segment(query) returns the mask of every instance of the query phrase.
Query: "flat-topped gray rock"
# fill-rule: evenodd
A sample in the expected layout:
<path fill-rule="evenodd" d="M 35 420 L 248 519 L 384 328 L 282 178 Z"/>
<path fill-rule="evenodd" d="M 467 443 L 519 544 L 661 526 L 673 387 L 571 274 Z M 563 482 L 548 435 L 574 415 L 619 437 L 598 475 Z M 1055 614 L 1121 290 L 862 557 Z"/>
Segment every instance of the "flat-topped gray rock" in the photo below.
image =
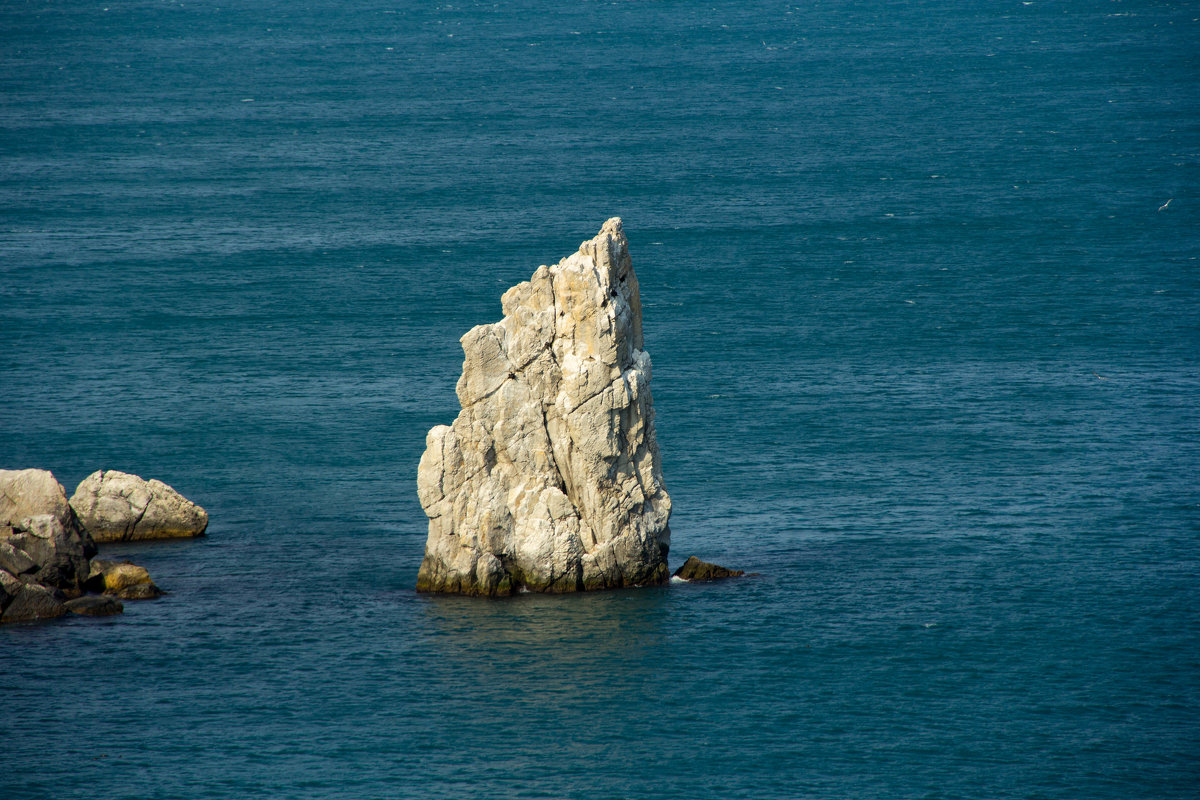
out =
<path fill-rule="evenodd" d="M 470 329 L 461 339 L 465 357 L 457 392 L 462 410 L 452 425 L 432 428 L 418 471 L 418 495 L 430 522 L 425 554 L 418 576 L 417 590 L 493 596 L 523 591 L 568 592 L 666 582 L 671 502 L 663 484 L 650 389 L 651 363 L 643 347 L 640 294 L 620 219 L 612 218 L 574 254 L 551 267 L 540 266 L 529 280 L 509 289 L 502 297 L 503 320 Z"/>
<path fill-rule="evenodd" d="M 208 522 L 208 516 L 204 509 L 184 497 L 171 487 L 157 479 L 145 480 L 138 476 L 114 470 L 94 472 L 81 482 L 70 500 L 70 504 L 96 542 L 104 542 L 194 537 L 204 535 Z"/>

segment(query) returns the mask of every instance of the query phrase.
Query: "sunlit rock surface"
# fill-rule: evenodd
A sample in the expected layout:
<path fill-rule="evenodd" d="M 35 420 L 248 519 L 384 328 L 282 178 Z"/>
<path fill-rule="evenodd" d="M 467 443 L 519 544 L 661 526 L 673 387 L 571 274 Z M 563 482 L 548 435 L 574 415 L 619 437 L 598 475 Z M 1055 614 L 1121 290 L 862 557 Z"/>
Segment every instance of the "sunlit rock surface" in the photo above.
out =
<path fill-rule="evenodd" d="M 430 522 L 425 554 L 418 576 L 418 591 L 504 596 L 518 591 L 569 592 L 666 582 L 671 502 L 663 484 L 650 389 L 651 362 L 643 347 L 640 295 L 620 219 L 612 218 L 574 254 L 553 266 L 540 266 L 529 280 L 509 289 L 502 297 L 503 320 L 473 328 L 461 338 L 466 360 L 456 389 L 462 410 L 452 425 L 430 429 L 418 473 L 418 495 Z"/>
<path fill-rule="evenodd" d="M 93 538 L 70 504 L 63 488 L 49 471 L 37 469 L 0 470 L 0 623 L 21 622 L 58 617 L 70 612 L 93 616 L 102 616 L 121 613 L 124 607 L 118 599 L 145 599 L 159 596 L 163 593 L 154 585 L 145 569 L 127 563 L 105 562 L 96 558 L 97 548 Z M 86 592 L 102 592 L 113 597 L 102 598 Z"/>
<path fill-rule="evenodd" d="M 61 616 L 67 612 L 64 601 L 81 596 L 89 573 L 89 559 L 96 554 L 95 544 L 82 527 L 69 505 L 63 488 L 49 471 L 36 469 L 0 470 L 0 622 L 17 622 Z"/>
<path fill-rule="evenodd" d="M 208 515 L 204 509 L 184 497 L 170 486 L 156 479 L 145 480 L 138 476 L 114 470 L 94 472 L 81 482 L 70 499 L 70 504 L 81 521 L 97 542 L 196 537 L 204 534 L 208 523 Z"/>

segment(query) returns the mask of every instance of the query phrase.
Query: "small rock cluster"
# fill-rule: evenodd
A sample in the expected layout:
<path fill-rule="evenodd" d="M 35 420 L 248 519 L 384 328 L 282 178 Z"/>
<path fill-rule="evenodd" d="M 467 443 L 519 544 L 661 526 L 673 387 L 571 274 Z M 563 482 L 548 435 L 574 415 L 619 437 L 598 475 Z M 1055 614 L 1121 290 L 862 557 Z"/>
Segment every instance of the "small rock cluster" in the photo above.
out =
<path fill-rule="evenodd" d="M 98 559 L 97 542 L 202 535 L 208 521 L 205 512 L 162 483 L 114 471 L 94 473 L 85 480 L 70 500 L 50 471 L 36 469 L 0 470 L 0 623 L 52 618 L 69 613 L 105 615 L 123 612 L 121 600 L 150 599 L 162 594 L 145 569 L 130 563 Z"/>

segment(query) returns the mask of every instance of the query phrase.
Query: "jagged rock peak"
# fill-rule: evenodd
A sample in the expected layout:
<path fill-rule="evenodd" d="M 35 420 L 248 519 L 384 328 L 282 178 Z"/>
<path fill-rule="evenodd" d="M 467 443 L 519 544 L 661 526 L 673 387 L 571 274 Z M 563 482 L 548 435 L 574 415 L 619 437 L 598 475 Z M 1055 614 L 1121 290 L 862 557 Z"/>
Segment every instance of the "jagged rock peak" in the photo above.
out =
<path fill-rule="evenodd" d="M 574 254 L 551 266 L 540 266 L 529 280 L 510 288 L 502 297 L 503 320 L 473 328 L 461 338 L 465 358 L 457 392 L 462 410 L 452 425 L 431 428 L 418 471 L 418 495 L 430 522 L 417 590 L 491 596 L 523 591 L 566 592 L 666 582 L 671 501 L 664 487 L 650 390 L 651 362 L 643 347 L 640 296 L 620 218 L 612 218 Z"/>

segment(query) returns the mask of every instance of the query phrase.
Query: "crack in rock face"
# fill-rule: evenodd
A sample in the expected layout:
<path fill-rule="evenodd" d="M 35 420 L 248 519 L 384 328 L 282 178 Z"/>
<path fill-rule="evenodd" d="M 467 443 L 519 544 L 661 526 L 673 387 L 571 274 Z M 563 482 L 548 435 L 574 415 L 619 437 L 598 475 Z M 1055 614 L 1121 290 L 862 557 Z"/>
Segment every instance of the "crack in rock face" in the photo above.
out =
<path fill-rule="evenodd" d="M 640 296 L 620 218 L 612 218 L 574 254 L 551 266 L 540 266 L 529 280 L 510 288 L 502 297 L 503 320 L 473 328 L 461 338 L 465 357 L 457 392 L 462 410 L 452 425 L 431 428 L 418 471 L 418 496 L 429 519 L 429 534 L 417 584 L 418 591 L 494 596 L 526 591 L 555 593 L 665 583 L 671 501 L 664 487 L 650 389 L 651 361 L 643 349 Z"/>
<path fill-rule="evenodd" d="M 166 484 L 156 479 L 145 480 L 138 476 L 114 470 L 100 470 L 91 474 L 80 483 L 69 502 L 81 521 L 98 543 L 150 539 L 188 538 L 204 535 L 208 522 L 207 512 Z"/>

